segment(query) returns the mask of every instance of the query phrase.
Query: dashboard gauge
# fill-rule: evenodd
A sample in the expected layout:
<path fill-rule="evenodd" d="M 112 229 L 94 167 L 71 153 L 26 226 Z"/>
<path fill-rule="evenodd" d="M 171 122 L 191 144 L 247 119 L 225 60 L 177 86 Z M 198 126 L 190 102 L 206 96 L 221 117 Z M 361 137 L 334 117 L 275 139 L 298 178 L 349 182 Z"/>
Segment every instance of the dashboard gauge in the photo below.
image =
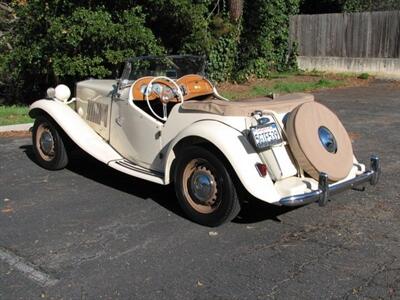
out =
<path fill-rule="evenodd" d="M 152 85 L 152 91 L 155 92 L 155 93 L 160 95 L 163 89 L 163 88 L 160 84 L 156 83 Z"/>
<path fill-rule="evenodd" d="M 140 91 L 144 96 L 146 94 L 147 88 L 147 84 L 146 86 L 145 84 L 140 87 Z"/>

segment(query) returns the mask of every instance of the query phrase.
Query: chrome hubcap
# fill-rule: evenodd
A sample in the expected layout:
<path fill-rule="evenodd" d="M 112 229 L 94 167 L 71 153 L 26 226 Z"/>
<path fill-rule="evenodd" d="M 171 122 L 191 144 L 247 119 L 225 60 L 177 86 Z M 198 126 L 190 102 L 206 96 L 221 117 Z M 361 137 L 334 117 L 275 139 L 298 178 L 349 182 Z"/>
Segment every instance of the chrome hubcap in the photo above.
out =
<path fill-rule="evenodd" d="M 194 174 L 191 177 L 190 183 L 191 191 L 193 192 L 193 196 L 200 202 L 206 202 L 210 200 L 214 194 L 216 188 L 214 180 L 211 174 L 208 172 L 201 170 L 196 170 Z"/>
<path fill-rule="evenodd" d="M 209 163 L 204 159 L 192 159 L 186 166 L 182 174 L 183 186 L 183 192 L 187 202 L 195 211 L 204 214 L 209 214 L 214 212 L 219 206 L 221 202 L 218 196 L 218 183 L 212 171 L 212 168 L 209 168 Z"/>
<path fill-rule="evenodd" d="M 54 146 L 54 142 L 52 134 L 48 131 L 46 130 L 41 134 L 40 139 L 40 147 L 44 154 L 49 155 L 52 153 Z"/>
<path fill-rule="evenodd" d="M 321 126 L 318 131 L 319 137 L 320 140 L 323 146 L 328 152 L 333 154 L 337 152 L 337 143 L 335 138 L 331 131 L 327 128 L 323 126 Z"/>

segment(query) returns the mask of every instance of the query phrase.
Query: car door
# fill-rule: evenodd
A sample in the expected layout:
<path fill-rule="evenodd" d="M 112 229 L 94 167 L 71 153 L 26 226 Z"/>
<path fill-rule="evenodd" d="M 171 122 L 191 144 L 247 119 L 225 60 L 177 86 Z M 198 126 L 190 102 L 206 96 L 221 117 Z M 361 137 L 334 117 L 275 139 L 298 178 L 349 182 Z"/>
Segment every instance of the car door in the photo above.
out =
<path fill-rule="evenodd" d="M 153 118 L 138 107 L 128 103 L 128 96 L 130 88 L 125 88 L 114 95 L 112 102 L 111 123 L 110 142 L 111 146 L 115 149 L 124 157 L 130 161 L 147 168 L 154 170 L 161 170 L 161 167 L 159 154 L 161 150 L 161 144 L 160 131 L 162 128 L 162 123 Z"/>

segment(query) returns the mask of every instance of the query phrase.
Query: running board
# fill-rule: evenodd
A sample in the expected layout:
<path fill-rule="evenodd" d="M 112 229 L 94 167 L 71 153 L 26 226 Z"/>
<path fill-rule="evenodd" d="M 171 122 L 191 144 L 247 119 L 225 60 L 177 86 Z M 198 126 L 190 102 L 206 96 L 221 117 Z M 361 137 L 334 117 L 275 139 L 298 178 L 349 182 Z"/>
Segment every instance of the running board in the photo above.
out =
<path fill-rule="evenodd" d="M 108 167 L 109 166 L 117 170 L 129 175 L 149 181 L 160 184 L 165 185 L 164 176 L 164 174 L 160 172 L 148 169 L 145 168 L 135 164 L 125 159 L 120 159 L 122 160 L 115 160 L 108 163 Z"/>

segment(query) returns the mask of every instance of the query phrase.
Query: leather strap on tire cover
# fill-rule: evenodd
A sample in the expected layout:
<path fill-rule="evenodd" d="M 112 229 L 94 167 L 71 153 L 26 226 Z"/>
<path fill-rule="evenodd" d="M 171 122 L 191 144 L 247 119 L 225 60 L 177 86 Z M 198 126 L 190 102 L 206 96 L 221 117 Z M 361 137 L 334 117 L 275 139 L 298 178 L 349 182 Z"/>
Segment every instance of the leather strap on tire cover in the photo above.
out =
<path fill-rule="evenodd" d="M 353 153 L 351 141 L 346 130 L 336 115 L 322 104 L 315 102 L 308 102 L 300 105 L 290 113 L 286 126 L 288 142 L 291 148 L 292 153 L 302 169 L 315 179 L 318 180 L 320 172 L 325 172 L 328 176 L 328 180 L 332 182 L 344 179 L 349 173 L 353 164 Z M 326 150 L 319 138 L 319 127 L 327 127 L 337 141 L 337 153 L 331 153 Z"/>

